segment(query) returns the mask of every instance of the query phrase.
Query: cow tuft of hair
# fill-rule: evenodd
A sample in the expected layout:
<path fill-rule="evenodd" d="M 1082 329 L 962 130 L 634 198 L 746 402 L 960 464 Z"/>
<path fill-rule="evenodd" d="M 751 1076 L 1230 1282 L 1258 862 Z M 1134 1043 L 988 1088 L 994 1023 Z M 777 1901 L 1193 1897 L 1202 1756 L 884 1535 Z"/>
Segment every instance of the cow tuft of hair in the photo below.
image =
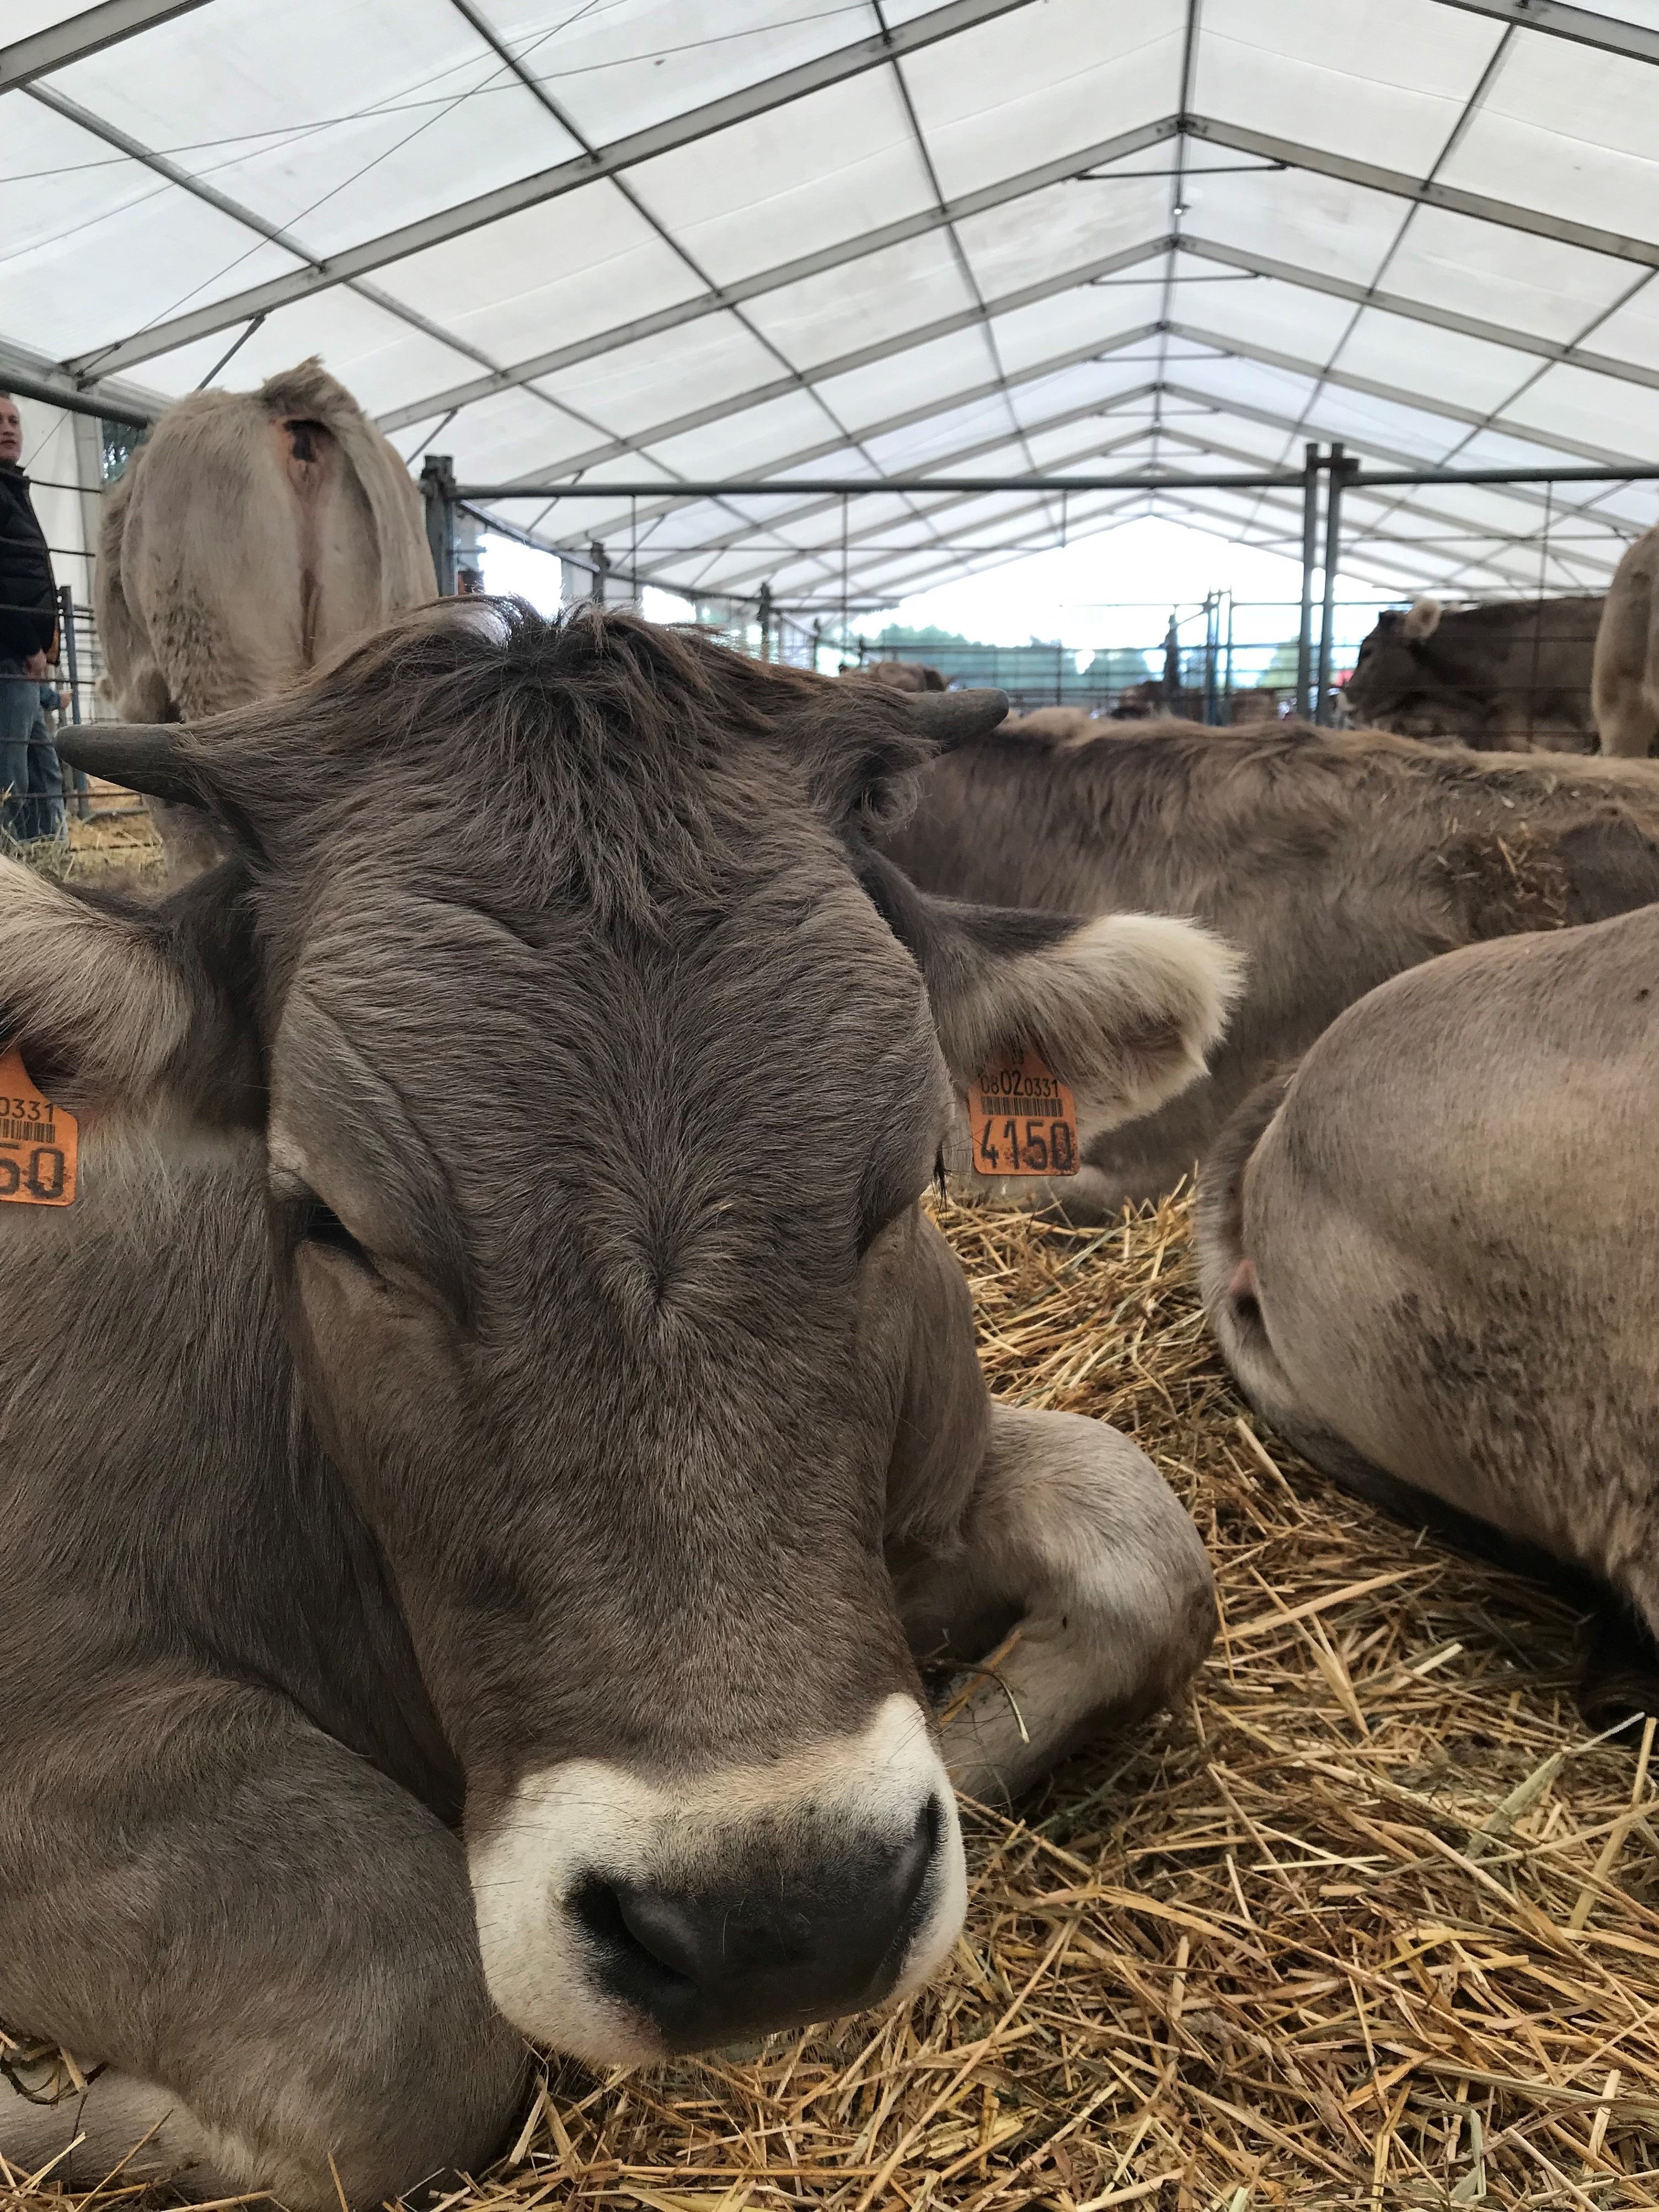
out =
<path fill-rule="evenodd" d="M 957 995 L 945 1012 L 934 1002 L 947 1059 L 954 1068 L 971 1068 L 1016 1042 L 1034 1044 L 1076 1095 L 1080 1137 L 1088 1138 L 1164 1103 L 1205 1073 L 1207 1054 L 1219 1041 L 1243 981 L 1243 959 L 1231 946 L 1196 924 L 1162 915 L 1115 914 L 1085 921 L 1006 963 L 994 985 Z"/>

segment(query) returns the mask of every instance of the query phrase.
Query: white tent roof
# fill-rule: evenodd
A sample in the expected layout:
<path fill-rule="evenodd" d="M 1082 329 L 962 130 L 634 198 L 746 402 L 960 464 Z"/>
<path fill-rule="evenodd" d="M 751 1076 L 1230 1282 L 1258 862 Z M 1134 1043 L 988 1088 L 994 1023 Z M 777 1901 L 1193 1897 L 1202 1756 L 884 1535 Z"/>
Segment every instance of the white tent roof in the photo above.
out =
<path fill-rule="evenodd" d="M 1313 438 L 1389 466 L 1659 465 L 1659 3 L 1613 0 L 1596 12 L 1552 0 L 111 0 L 76 14 L 56 0 L 8 0 L 0 70 L 0 361 L 155 400 L 322 356 L 410 456 L 447 452 L 464 483 L 801 479 L 800 496 L 510 504 L 499 512 L 550 545 L 605 538 L 616 561 L 690 592 L 774 591 L 786 603 L 887 600 L 990 561 L 1158 511 L 1287 551 L 1301 533 L 1295 490 L 814 495 L 812 479 L 1296 466 Z M 1345 569 L 1387 590 L 1600 589 L 1627 539 L 1659 514 L 1659 485 L 1425 489 L 1352 495 Z"/>

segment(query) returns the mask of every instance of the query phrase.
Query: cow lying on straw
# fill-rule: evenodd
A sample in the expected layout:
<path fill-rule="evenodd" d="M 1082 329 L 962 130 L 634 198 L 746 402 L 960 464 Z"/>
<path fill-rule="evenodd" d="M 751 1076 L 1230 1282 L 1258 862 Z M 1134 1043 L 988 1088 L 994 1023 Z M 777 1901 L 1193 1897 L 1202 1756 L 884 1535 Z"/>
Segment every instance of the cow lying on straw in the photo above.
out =
<path fill-rule="evenodd" d="M 1267 1083 L 1224 1132 L 1200 1185 L 1200 1248 L 1204 1300 L 1227 1360 L 1252 1403 L 1305 1457 L 1354 1491 L 1505 1562 L 1547 1574 L 1601 1616 L 1585 1704 L 1597 1712 L 1635 1697 L 1652 1712 L 1659 1679 L 1650 1638 L 1659 1628 L 1659 1394 L 1650 1285 L 1659 1290 L 1659 1206 L 1648 1164 L 1652 1103 L 1659 1089 L 1659 907 L 1595 925 L 1463 950 L 1388 982 L 1342 1015 L 1293 1072 Z"/>
<path fill-rule="evenodd" d="M 1373 732 L 1325 732 L 1291 724 L 1233 732 L 1170 723 L 1061 748 L 990 732 L 929 768 L 915 815 L 884 836 L 884 848 L 921 886 L 947 896 L 1098 914 L 1122 908 L 1194 916 L 1245 954 L 1245 988 L 1206 1078 L 1148 1116 L 1123 1122 L 1088 1146 L 1085 1170 L 1072 1180 L 983 1182 L 953 1174 L 953 1190 L 1027 1205 L 1058 1202 L 1074 1220 L 1110 1219 L 1124 1200 L 1161 1196 L 1188 1174 L 1266 1071 L 1304 1052 L 1343 1009 L 1387 977 L 1463 944 L 1607 916 L 1659 898 L 1659 770 L 1648 764 L 1540 755 L 1474 755 Z"/>
<path fill-rule="evenodd" d="M 1212 1634 L 1210 1573 L 1196 1533 L 1147 1460 L 1101 1424 L 988 1402 L 961 1273 L 919 1208 L 967 1073 L 1010 1040 L 1036 1039 L 1091 1109 L 1136 1112 L 1188 1080 L 1221 1022 L 1231 966 L 1214 941 L 1181 923 L 953 909 L 913 890 L 862 836 L 894 781 L 1003 712 L 1000 694 L 915 696 L 763 666 L 620 615 L 541 619 L 483 600 L 405 620 L 296 692 L 206 726 L 77 732 L 80 763 L 211 817 L 234 854 L 161 907 L 125 908 L 0 869 L 0 994 L 30 1079 L 82 1126 L 74 1203 L 0 1204 L 7 1356 L 0 1624 L 0 2017 L 103 2069 L 70 2106 L 36 2106 L 0 2080 L 0 2152 L 80 2185 L 132 2149 L 208 2197 L 268 2190 L 296 2212 L 386 2197 L 492 2154 L 521 2095 L 523 2033 L 597 2063 L 632 2061 L 849 2011 L 915 1986 L 955 1942 L 965 1888 L 949 1769 L 974 1792 L 1019 1790 L 1080 1737 L 1176 1692 Z M 978 1658 L 1005 1654 L 935 1738 L 916 1658 Z"/>

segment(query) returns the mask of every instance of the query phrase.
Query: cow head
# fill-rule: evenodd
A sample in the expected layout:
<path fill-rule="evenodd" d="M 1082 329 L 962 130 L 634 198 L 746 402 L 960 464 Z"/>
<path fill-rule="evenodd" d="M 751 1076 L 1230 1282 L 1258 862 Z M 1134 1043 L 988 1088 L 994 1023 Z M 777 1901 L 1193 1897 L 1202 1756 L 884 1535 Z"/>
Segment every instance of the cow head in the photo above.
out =
<path fill-rule="evenodd" d="M 1426 738 L 1464 736 L 1484 726 L 1491 714 L 1492 700 L 1468 688 L 1467 670 L 1444 651 L 1439 637 L 1444 610 L 1440 601 L 1425 596 L 1404 611 L 1385 610 L 1361 643 L 1353 671 L 1341 695 L 1343 718 L 1348 723 Z"/>
<path fill-rule="evenodd" d="M 81 1205 L 103 1205 L 215 1121 L 246 1126 L 268 1162 L 269 1264 L 286 1313 L 301 1401 L 385 1549 L 431 1699 L 466 1775 L 465 1833 L 489 1985 L 517 2025 L 593 2061 L 624 2060 L 849 2010 L 920 1980 L 953 1943 L 964 1899 L 959 1831 L 883 1559 L 885 1493 L 911 1333 L 890 1325 L 896 1267 L 967 1074 L 987 1049 L 1030 1036 L 1087 1099 L 1134 1112 L 1186 1074 L 1218 1022 L 1227 963 L 1210 939 L 1176 923 L 1076 924 L 930 902 L 869 853 L 860 828 L 938 749 L 1000 718 L 1000 694 L 916 697 L 751 664 L 700 638 L 588 611 L 556 623 L 477 599 L 384 632 L 296 692 L 196 728 L 76 732 L 70 757 L 133 787 L 210 811 L 236 856 L 156 909 L 101 909 L 9 866 L 0 878 L 0 994 L 37 1079 L 89 1118 Z"/>

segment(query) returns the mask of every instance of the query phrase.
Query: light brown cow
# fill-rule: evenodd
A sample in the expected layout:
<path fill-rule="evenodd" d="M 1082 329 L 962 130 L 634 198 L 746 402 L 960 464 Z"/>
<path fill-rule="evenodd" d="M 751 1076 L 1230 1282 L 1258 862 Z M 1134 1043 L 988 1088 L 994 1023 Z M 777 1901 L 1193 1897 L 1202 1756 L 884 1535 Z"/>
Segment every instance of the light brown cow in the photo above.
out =
<path fill-rule="evenodd" d="M 1073 744 L 1103 732 L 1100 722 L 1082 708 L 1050 705 L 1010 716 L 1000 727 L 1009 736 L 1048 739 L 1060 744 Z"/>
<path fill-rule="evenodd" d="M 1608 592 L 1595 648 L 1593 682 L 1594 710 L 1602 753 L 1613 757 L 1647 757 L 1659 747 L 1659 526 L 1632 545 L 1622 558 Z"/>
<path fill-rule="evenodd" d="M 1486 756 L 1373 732 L 1323 731 L 1290 722 L 1238 732 L 1173 723 L 1133 726 L 1069 748 L 993 732 L 927 769 L 914 813 L 883 835 L 886 848 L 916 883 L 949 897 L 1101 914 L 1121 908 L 1197 917 L 1244 955 L 1246 985 L 1206 1079 L 1153 1115 L 1121 1126 L 1087 1146 L 1085 1168 L 1073 1180 L 984 1182 L 960 1167 L 960 1192 L 1024 1205 L 1059 1202 L 1077 1219 L 1110 1218 L 1122 1202 L 1167 1192 L 1204 1154 L 1224 1121 L 1269 1066 L 1300 1054 L 1344 1008 L 1385 978 L 1463 943 L 1608 915 L 1659 898 L 1659 766 L 1553 755 Z"/>
<path fill-rule="evenodd" d="M 0 2075 L 0 2154 L 74 2186 L 181 2164 L 198 2197 L 268 2191 L 299 2212 L 377 2202 L 489 2158 L 512 2129 L 530 2035 L 595 2064 L 629 2063 L 851 2011 L 916 1985 L 953 1947 L 966 1892 L 951 1789 L 1017 1790 L 1084 1735 L 1179 1692 L 1212 1632 L 1211 1578 L 1198 1534 L 1149 1460 L 1102 1422 L 989 1401 L 961 1270 L 921 1209 L 957 1081 L 1024 1037 L 1041 1041 L 1091 1111 L 1127 1111 L 1188 1079 L 1219 1019 L 1229 963 L 1210 939 L 1175 921 L 963 910 L 921 895 L 865 839 L 888 784 L 1006 708 L 1000 693 L 912 698 L 748 661 L 703 639 L 592 609 L 550 623 L 522 607 L 471 598 L 405 620 L 296 690 L 206 726 L 76 732 L 78 763 L 215 814 L 234 851 L 157 909 L 96 900 L 0 862 L 0 985 L 11 1040 L 59 1113 L 6 1154 L 12 1194 L 64 1190 L 62 1109 L 82 1117 L 73 1204 L 0 1204 L 0 2018 L 78 2057 L 92 2086 L 52 2107 Z M 965 1691 L 935 1729 L 916 1663 L 939 1656 Z"/>
<path fill-rule="evenodd" d="M 837 671 L 840 677 L 878 682 L 904 692 L 943 691 L 949 688 L 947 679 L 939 669 L 928 665 L 895 660 L 878 660 L 860 664 L 843 663 Z"/>
<path fill-rule="evenodd" d="M 1407 611 L 1386 611 L 1361 644 L 1354 669 L 1340 697 L 1349 722 L 1425 738 L 1455 741 L 1477 750 L 1596 750 L 1595 721 L 1591 708 L 1592 662 L 1603 603 L 1600 598 L 1564 597 L 1515 603 L 1493 603 L 1448 610 L 1436 599 L 1419 599 Z"/>
<path fill-rule="evenodd" d="M 1590 926 L 1463 949 L 1390 981 L 1346 1011 L 1291 1073 L 1270 1080 L 1230 1124 L 1204 1176 L 1199 1237 L 1203 1297 L 1225 1357 L 1253 1405 L 1295 1449 L 1347 1487 L 1513 1565 L 1559 1563 L 1582 1598 L 1586 1578 L 1602 1615 L 1593 1705 L 1621 1705 L 1630 1688 L 1605 1674 L 1639 1668 L 1638 1698 L 1655 1712 L 1652 1638 L 1659 1629 L 1659 1179 L 1652 1162 L 1652 1103 L 1659 1091 L 1659 906 Z M 1626 1607 L 1642 1633 L 1636 1645 L 1618 1632 Z"/>
<path fill-rule="evenodd" d="M 277 693 L 349 642 L 437 595 L 419 495 L 402 459 L 340 384 L 314 358 L 269 380 L 257 392 L 197 392 L 167 410 L 104 501 L 94 602 L 106 672 L 101 689 L 125 720 L 161 722 L 211 715 Z M 216 855 L 188 818 L 160 806 L 155 810 L 175 866 Z"/>

